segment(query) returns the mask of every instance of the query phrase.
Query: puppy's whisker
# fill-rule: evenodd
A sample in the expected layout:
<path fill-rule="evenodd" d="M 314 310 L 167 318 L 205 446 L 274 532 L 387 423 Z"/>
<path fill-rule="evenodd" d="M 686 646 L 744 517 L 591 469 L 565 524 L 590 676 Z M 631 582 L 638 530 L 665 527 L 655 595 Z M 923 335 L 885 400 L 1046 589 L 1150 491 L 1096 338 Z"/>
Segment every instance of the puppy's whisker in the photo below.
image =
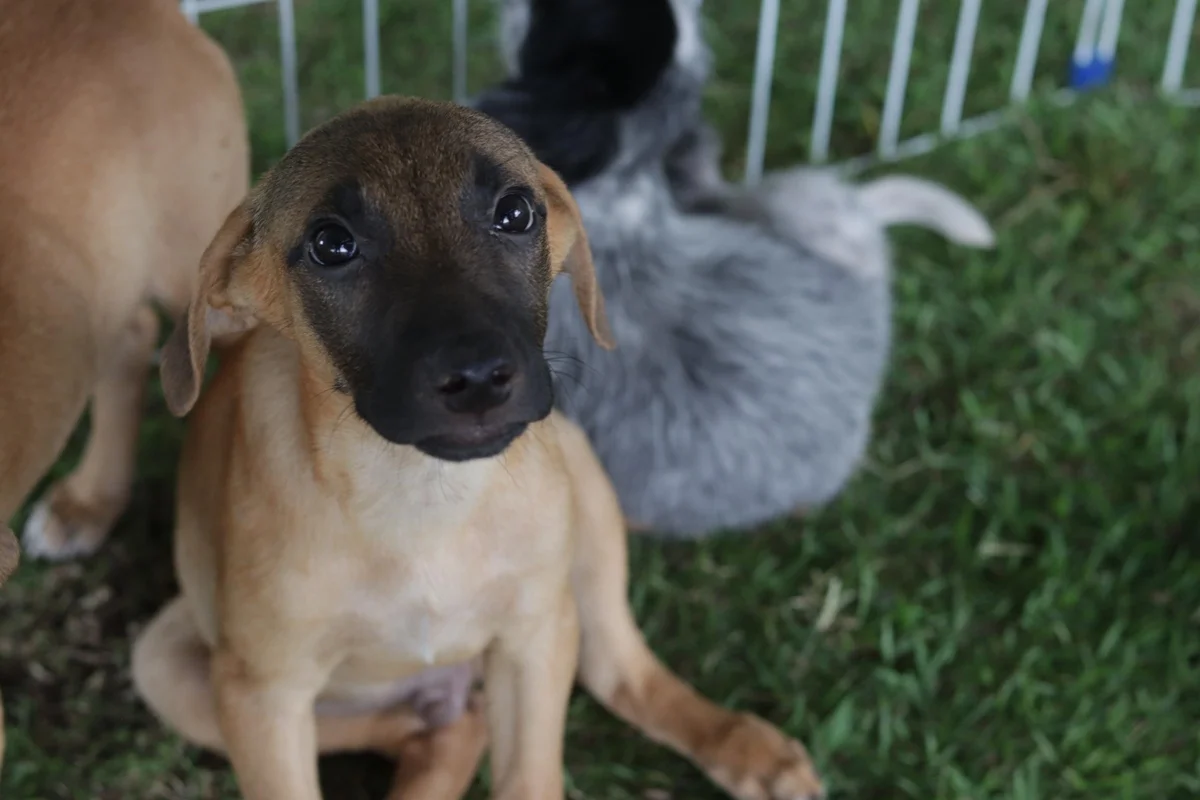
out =
<path fill-rule="evenodd" d="M 336 417 L 330 429 L 327 439 L 327 448 L 332 448 L 334 438 L 337 433 L 340 426 L 353 412 L 354 408 L 353 402 L 347 402 L 343 408 Z"/>
<path fill-rule="evenodd" d="M 588 391 L 588 387 L 580 377 L 568 372 L 562 372 L 551 367 L 550 370 L 552 374 L 557 378 L 566 380 L 569 379 L 577 389 L 584 391 Z"/>
<path fill-rule="evenodd" d="M 545 350 L 544 355 L 547 361 L 572 361 L 581 365 L 586 363 L 576 355 L 561 351 L 551 350 Z"/>
<path fill-rule="evenodd" d="M 585 368 L 592 369 L 588 362 L 576 355 L 558 351 L 545 351 L 546 355 L 545 360 L 551 363 L 570 362 Z"/>
<path fill-rule="evenodd" d="M 535 428 L 531 430 L 531 433 L 538 442 L 544 446 L 547 444 L 547 440 L 544 438 L 542 429 Z"/>
<path fill-rule="evenodd" d="M 508 452 L 502 452 L 498 460 L 499 464 L 509 478 L 515 486 L 519 486 L 518 480 L 509 467 L 508 460 Z"/>
<path fill-rule="evenodd" d="M 599 375 L 600 371 L 587 362 L 580 358 L 572 356 L 565 356 L 548 359 L 545 359 L 553 371 L 553 365 L 565 361 L 573 362 L 582 369 L 586 370 L 594 375 Z"/>
<path fill-rule="evenodd" d="M 449 501 L 451 494 L 447 485 L 446 476 L 446 466 L 445 462 L 438 462 L 436 472 L 439 488 L 441 492 L 443 501 Z"/>

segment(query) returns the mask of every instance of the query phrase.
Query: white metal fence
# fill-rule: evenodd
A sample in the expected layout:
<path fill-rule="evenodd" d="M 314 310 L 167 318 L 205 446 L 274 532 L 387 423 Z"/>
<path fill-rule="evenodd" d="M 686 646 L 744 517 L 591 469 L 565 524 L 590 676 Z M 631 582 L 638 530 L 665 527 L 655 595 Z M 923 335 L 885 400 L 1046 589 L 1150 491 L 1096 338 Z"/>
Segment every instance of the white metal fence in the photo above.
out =
<path fill-rule="evenodd" d="M 895 160 L 927 152 L 941 142 L 993 129 L 1003 122 L 1005 108 L 965 119 L 963 112 L 982 0 L 961 0 L 939 128 L 904 140 L 900 136 L 913 46 L 916 39 L 920 0 L 900 0 L 876 151 L 854 161 Z M 1060 99 L 1069 100 L 1074 92 L 1108 82 L 1113 67 L 1125 0 L 1086 0 L 1079 24 L 1069 78 Z M 761 0 L 744 180 L 752 184 L 760 178 L 764 161 L 779 22 L 780 0 Z M 828 0 L 810 147 L 812 162 L 828 160 L 848 0 Z M 274 2 L 277 8 L 283 82 L 284 124 L 288 145 L 300 138 L 300 121 L 294 0 L 181 0 L 183 11 L 194 23 L 202 13 Z M 1176 0 L 1160 82 L 1161 92 L 1173 101 L 1200 107 L 1200 88 L 1183 87 L 1184 68 L 1196 24 L 1197 0 Z M 1028 0 L 1008 94 L 1012 104 L 1024 103 L 1031 91 L 1049 0 Z M 362 0 L 366 98 L 380 94 L 379 0 Z M 453 97 L 460 102 L 466 99 L 468 0 L 453 0 L 451 43 L 453 58 Z"/>

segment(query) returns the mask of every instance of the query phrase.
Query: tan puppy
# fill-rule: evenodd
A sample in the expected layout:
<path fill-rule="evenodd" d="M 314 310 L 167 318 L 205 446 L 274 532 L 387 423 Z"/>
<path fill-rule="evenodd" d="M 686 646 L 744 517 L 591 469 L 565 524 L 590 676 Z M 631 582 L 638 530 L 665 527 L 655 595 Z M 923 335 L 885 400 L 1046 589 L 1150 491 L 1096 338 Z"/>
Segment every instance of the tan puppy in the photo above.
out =
<path fill-rule="evenodd" d="M 91 398 L 91 431 L 80 464 L 50 489 L 34 511 L 23 536 L 30 553 L 58 558 L 94 551 L 128 503 L 133 476 L 137 428 L 148 369 L 159 329 L 151 301 L 181 314 L 193 289 L 199 254 L 248 186 L 248 148 L 239 88 L 222 50 L 184 18 L 175 0 L 42 0 L 5 3 L 0 37 L 0 273 L 0 533 L 59 454 Z"/>
<path fill-rule="evenodd" d="M 685 754 L 738 799 L 818 797 L 822 789 L 803 747 L 755 717 L 719 709 L 671 674 L 647 649 L 627 603 L 626 535 L 614 493 L 581 431 L 552 412 L 550 374 L 541 350 L 551 280 L 565 270 L 593 336 L 606 343 L 608 332 L 578 211 L 562 182 L 507 129 L 477 112 L 447 104 L 384 97 L 346 113 L 305 136 L 229 219 L 202 259 L 203 290 L 164 350 L 163 382 L 174 411 L 185 413 L 198 397 L 212 323 L 255 328 L 231 349 L 191 417 L 180 477 L 175 559 L 183 594 L 158 615 L 134 646 L 134 680 L 160 718 L 194 743 L 228 752 L 247 800 L 318 800 L 317 751 L 369 749 L 403 756 L 393 798 L 459 797 L 472 778 L 484 741 L 481 713 L 490 734 L 495 797 L 516 800 L 563 797 L 562 744 L 568 697 L 576 676 L 598 700 L 652 738 Z M 463 708 L 475 664 L 485 678 L 486 712 Z"/>
<path fill-rule="evenodd" d="M 184 18 L 175 0 L 39 0 L 4 3 L 0 29 L 0 312 L 0 585 L 16 566 L 18 549 L 7 524 L 60 453 L 91 398 L 91 431 L 80 464 L 44 496 L 25 529 L 25 545 L 38 556 L 63 557 L 90 552 L 101 543 L 128 501 L 133 477 L 137 428 L 148 367 L 159 329 L 151 300 L 182 313 L 193 288 L 199 254 L 248 185 L 248 147 L 239 90 L 229 63 L 219 48 Z"/>

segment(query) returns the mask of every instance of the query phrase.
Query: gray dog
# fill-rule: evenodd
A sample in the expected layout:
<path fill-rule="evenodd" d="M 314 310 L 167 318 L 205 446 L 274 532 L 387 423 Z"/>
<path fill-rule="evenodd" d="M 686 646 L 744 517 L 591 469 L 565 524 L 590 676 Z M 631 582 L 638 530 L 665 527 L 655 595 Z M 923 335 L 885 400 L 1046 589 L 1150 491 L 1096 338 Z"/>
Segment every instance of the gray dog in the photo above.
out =
<path fill-rule="evenodd" d="M 994 239 L 988 223 L 965 200 L 935 184 L 899 175 L 856 186 L 829 170 L 795 169 L 770 175 L 753 191 L 726 185 L 718 170 L 719 141 L 703 121 L 700 104 L 711 58 L 700 31 L 700 0 L 500 0 L 501 44 L 511 78 L 477 97 L 475 105 L 510 125 L 569 182 L 584 217 L 617 348 L 609 353 L 593 344 L 564 284 L 555 287 L 546 351 L 557 354 L 559 406 L 585 428 L 611 476 L 630 523 L 669 535 L 690 536 L 750 527 L 833 499 L 852 475 L 869 439 L 871 413 L 888 361 L 890 338 L 890 257 L 885 228 L 902 222 L 927 226 L 960 244 L 988 248 Z"/>

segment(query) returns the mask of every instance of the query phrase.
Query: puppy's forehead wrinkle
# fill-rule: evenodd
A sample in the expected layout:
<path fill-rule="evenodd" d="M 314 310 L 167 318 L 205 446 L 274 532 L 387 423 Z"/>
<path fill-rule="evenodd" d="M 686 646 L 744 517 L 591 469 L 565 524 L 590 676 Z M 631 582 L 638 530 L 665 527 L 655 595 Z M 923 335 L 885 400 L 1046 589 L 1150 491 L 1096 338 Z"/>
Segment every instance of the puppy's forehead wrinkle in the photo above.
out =
<path fill-rule="evenodd" d="M 531 182 L 536 172 L 536 162 L 530 150 L 515 134 L 500 123 L 473 109 L 411 98 L 384 97 L 376 99 L 332 119 L 306 134 L 263 179 L 256 190 L 255 221 L 293 227 L 305 208 L 314 208 L 337 183 L 351 177 L 359 181 L 365 198 L 387 207 L 390 213 L 412 214 L 416 205 L 456 202 L 457 191 L 447 193 L 447 187 L 460 187 L 474 179 L 476 157 L 481 155 L 504 170 L 506 176 Z"/>
<path fill-rule="evenodd" d="M 524 152 L 499 150 L 491 152 L 480 150 L 474 153 L 471 161 L 473 182 L 478 188 L 496 191 L 509 186 L 533 183 L 534 171 L 529 154 Z"/>
<path fill-rule="evenodd" d="M 361 184 L 356 177 L 348 177 L 333 183 L 320 200 L 314 212 L 332 212 L 348 218 L 361 217 L 366 210 L 366 199 L 363 194 Z"/>

